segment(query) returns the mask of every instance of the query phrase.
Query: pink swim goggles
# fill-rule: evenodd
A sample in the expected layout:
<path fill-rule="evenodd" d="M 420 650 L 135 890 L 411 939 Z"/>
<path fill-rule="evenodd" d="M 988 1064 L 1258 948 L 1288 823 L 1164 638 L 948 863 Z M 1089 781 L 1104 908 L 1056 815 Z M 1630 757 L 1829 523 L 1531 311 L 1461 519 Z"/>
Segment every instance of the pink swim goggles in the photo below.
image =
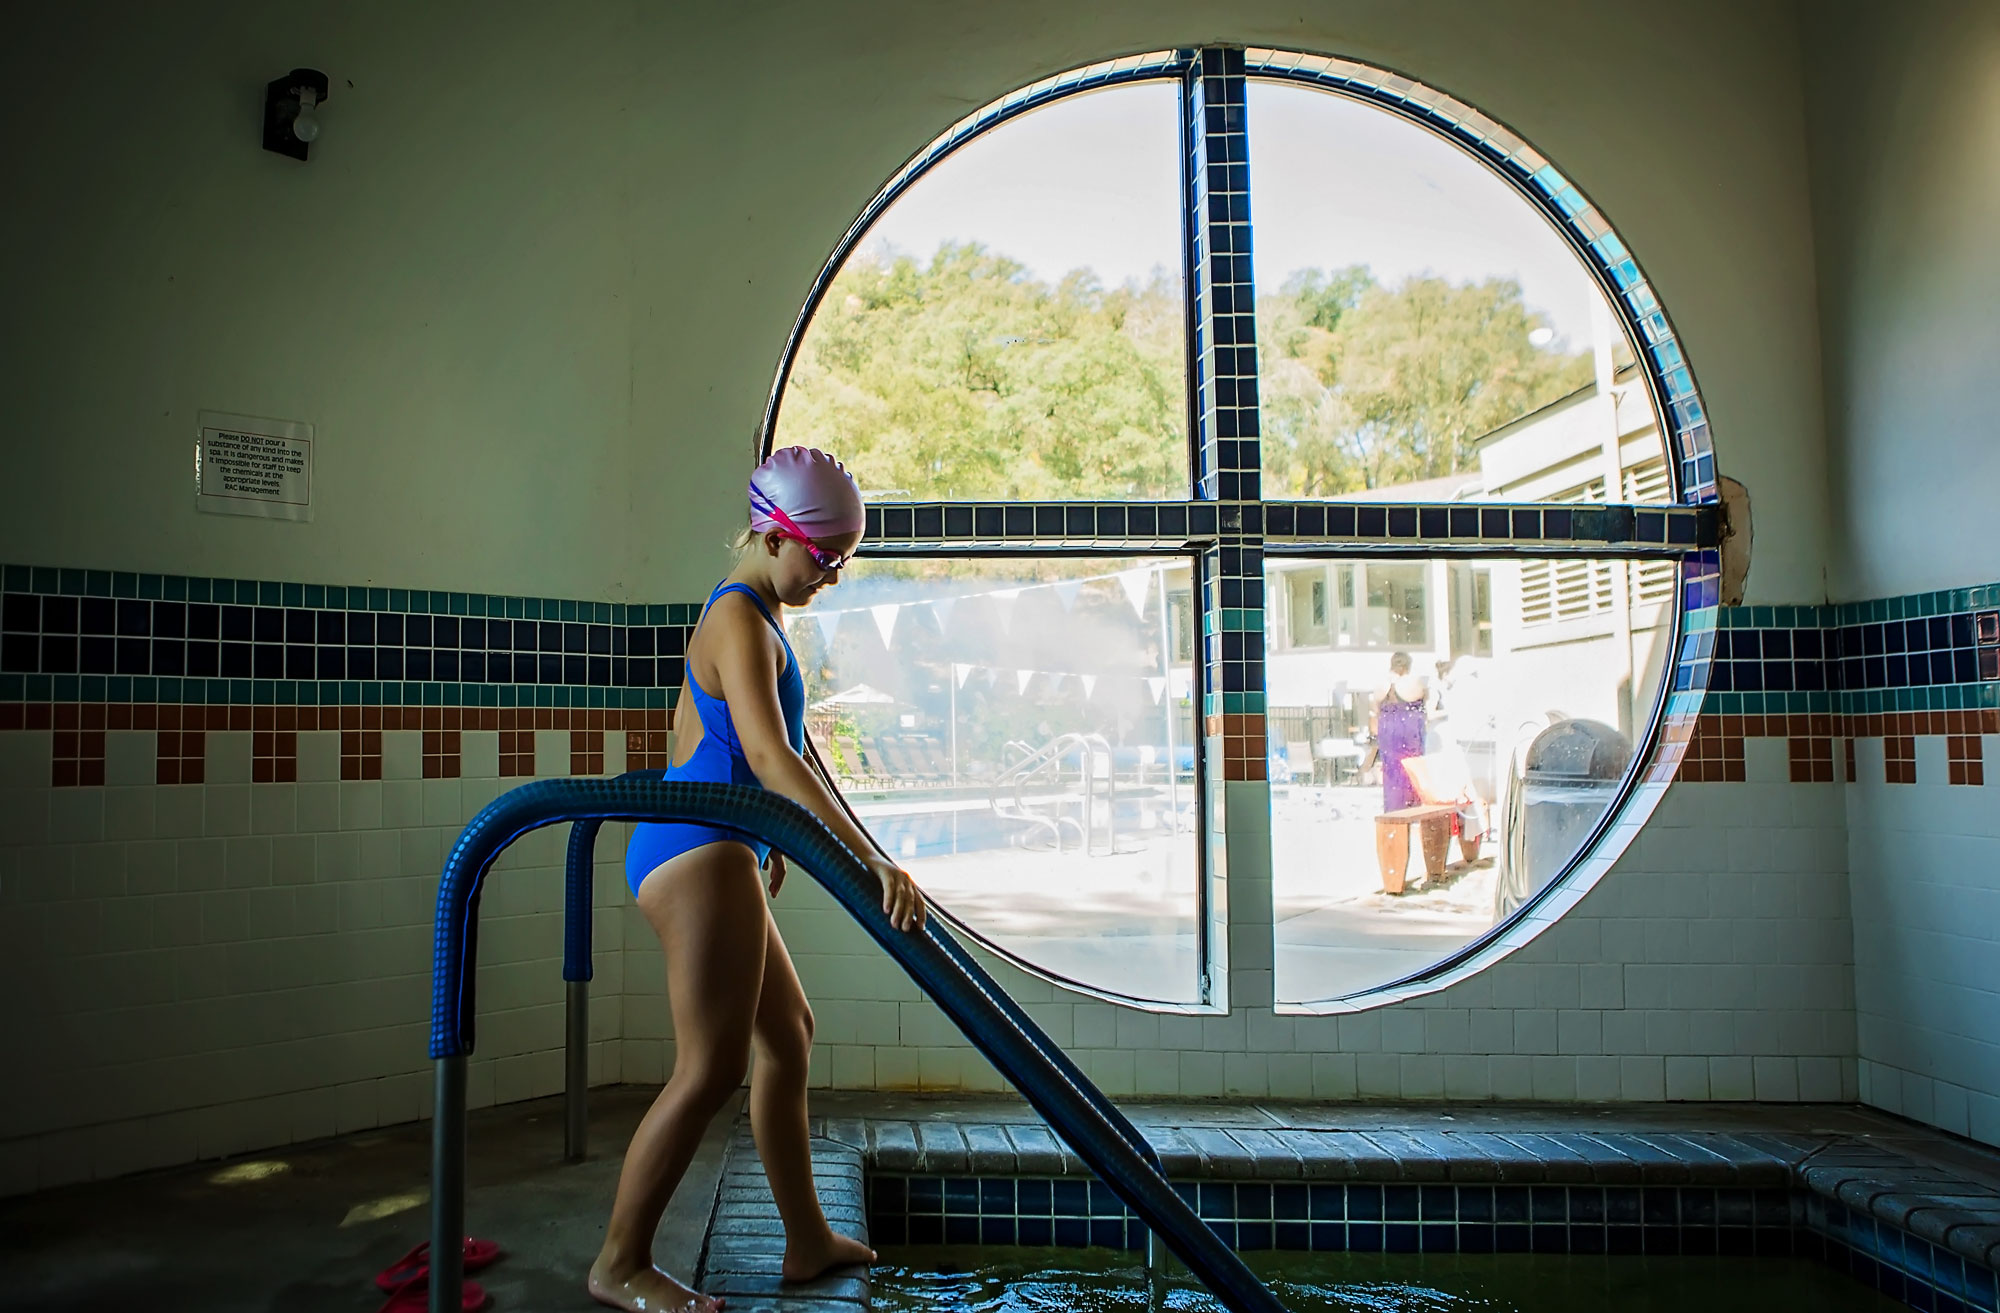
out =
<path fill-rule="evenodd" d="M 820 547 L 792 518 L 769 497 L 753 484 L 748 489 L 752 507 L 775 522 L 779 527 L 780 536 L 798 542 L 822 571 L 832 573 L 840 570 L 852 559 L 852 555 L 837 556 Z"/>

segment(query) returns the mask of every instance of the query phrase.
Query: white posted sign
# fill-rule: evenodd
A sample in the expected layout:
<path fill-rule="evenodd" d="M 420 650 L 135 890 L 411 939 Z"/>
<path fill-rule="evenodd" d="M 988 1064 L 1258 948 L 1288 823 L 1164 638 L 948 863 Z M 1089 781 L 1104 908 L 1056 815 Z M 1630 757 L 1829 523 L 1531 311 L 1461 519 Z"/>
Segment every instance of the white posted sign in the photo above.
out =
<path fill-rule="evenodd" d="M 200 511 L 305 521 L 312 520 L 313 428 L 311 424 L 202 411 L 198 415 L 199 431 L 195 451 L 196 506 Z"/>

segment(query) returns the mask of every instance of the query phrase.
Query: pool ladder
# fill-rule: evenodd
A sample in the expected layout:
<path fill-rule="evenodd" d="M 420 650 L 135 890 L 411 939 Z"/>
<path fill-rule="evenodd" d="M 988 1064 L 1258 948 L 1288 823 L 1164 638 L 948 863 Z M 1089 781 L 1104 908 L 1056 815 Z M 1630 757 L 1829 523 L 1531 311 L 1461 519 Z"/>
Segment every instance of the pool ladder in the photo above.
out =
<path fill-rule="evenodd" d="M 1233 1313 L 1283 1313 L 1281 1304 L 1166 1181 L 1157 1154 L 1132 1124 L 968 953 L 939 917 L 928 918 L 921 934 L 897 931 L 881 910 L 879 886 L 864 864 L 803 807 L 760 788 L 662 780 L 660 772 L 632 772 L 614 779 L 546 780 L 518 787 L 489 804 L 463 829 L 444 865 L 437 902 L 429 1053 L 436 1067 L 432 1163 L 430 1310 L 453 1313 L 461 1307 L 465 1190 L 466 1062 L 474 1047 L 476 949 L 480 891 L 497 856 L 522 835 L 551 824 L 572 822 L 565 886 L 566 1074 L 565 1153 L 573 1161 L 585 1152 L 592 881 L 596 833 L 604 821 L 683 821 L 742 829 L 784 853 L 818 880 L 1092 1169 L 1148 1225 L 1148 1280 L 1159 1300 L 1165 1249 L 1179 1259 Z"/>

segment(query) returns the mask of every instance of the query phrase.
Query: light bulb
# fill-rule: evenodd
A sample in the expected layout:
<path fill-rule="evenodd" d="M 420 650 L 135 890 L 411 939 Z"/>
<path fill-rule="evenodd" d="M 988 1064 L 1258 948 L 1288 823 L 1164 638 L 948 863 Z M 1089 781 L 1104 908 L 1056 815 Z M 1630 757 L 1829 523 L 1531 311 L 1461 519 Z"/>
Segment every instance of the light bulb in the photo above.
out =
<path fill-rule="evenodd" d="M 314 111 L 317 103 L 317 93 L 310 87 L 302 87 L 298 89 L 299 109 L 292 125 L 293 135 L 302 143 L 311 144 L 319 135 L 319 125 Z"/>
<path fill-rule="evenodd" d="M 1527 337 L 1531 345 L 1538 348 L 1547 346 L 1555 337 L 1554 330 L 1546 326 L 1534 328 Z"/>

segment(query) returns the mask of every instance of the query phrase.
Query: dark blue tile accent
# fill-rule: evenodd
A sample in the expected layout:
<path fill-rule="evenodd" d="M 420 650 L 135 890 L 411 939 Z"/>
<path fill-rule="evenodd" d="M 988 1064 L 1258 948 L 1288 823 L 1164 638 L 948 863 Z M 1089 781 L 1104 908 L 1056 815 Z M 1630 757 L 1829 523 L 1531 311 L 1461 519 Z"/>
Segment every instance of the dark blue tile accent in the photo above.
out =
<path fill-rule="evenodd" d="M 1568 1226 L 1556 1224 L 1538 1224 L 1529 1227 L 1532 1252 L 1540 1254 L 1568 1254 Z"/>

